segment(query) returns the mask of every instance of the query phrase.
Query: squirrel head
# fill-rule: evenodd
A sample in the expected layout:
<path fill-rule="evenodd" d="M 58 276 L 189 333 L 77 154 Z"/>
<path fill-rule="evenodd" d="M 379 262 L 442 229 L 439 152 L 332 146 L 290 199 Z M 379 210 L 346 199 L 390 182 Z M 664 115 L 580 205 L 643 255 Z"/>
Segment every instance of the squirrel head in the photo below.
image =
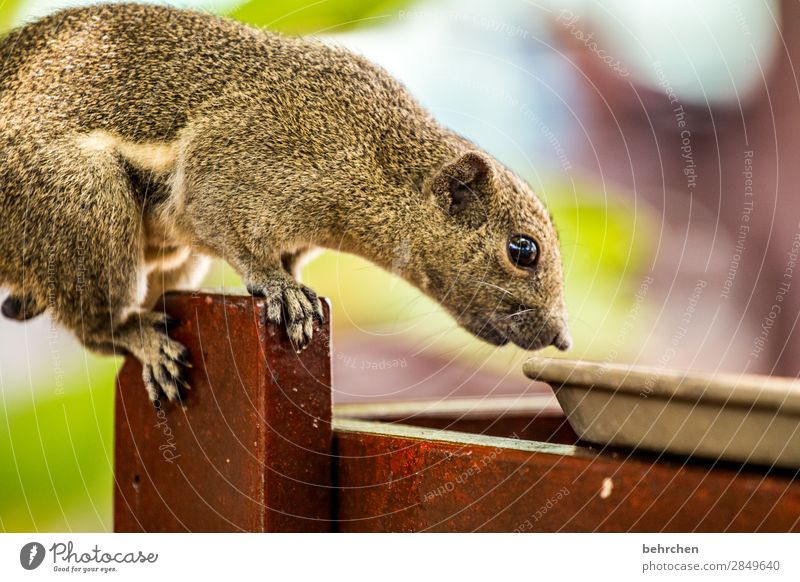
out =
<path fill-rule="evenodd" d="M 447 162 L 426 180 L 423 191 L 435 220 L 425 222 L 425 232 L 419 235 L 425 242 L 413 250 L 418 254 L 415 277 L 417 284 L 441 303 L 460 324 L 475 335 L 495 345 L 504 345 L 510 341 L 523 348 L 533 350 L 553 345 L 564 351 L 571 345 L 563 296 L 563 276 L 558 236 L 547 210 L 528 185 L 501 164 L 482 152 L 468 150 Z"/>

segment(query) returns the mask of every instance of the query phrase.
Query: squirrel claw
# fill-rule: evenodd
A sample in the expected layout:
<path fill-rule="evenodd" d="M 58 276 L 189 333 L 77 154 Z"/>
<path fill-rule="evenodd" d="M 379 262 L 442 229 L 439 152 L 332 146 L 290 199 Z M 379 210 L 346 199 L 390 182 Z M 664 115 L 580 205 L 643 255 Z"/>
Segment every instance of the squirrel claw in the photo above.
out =
<path fill-rule="evenodd" d="M 150 345 L 146 347 L 142 359 L 143 364 L 142 373 L 143 383 L 151 401 L 156 401 L 163 394 L 170 402 L 181 401 L 181 391 L 191 389 L 186 379 L 186 369 L 190 367 L 188 350 L 180 343 L 170 338 L 165 333 L 157 332 Z"/>
<path fill-rule="evenodd" d="M 317 294 L 312 290 L 308 288 L 303 288 L 307 296 L 312 305 L 313 317 L 318 320 L 319 324 L 324 324 L 325 321 L 322 303 Z"/>
<path fill-rule="evenodd" d="M 247 285 L 248 291 L 252 294 L 266 296 L 266 317 L 268 321 L 277 325 L 284 324 L 289 338 L 298 354 L 309 344 L 313 335 L 313 323 L 316 318 L 321 324 L 324 320 L 321 302 L 314 291 L 295 281 L 282 278 L 277 281 L 271 281 L 264 285 Z"/>
<path fill-rule="evenodd" d="M 155 402 L 163 394 L 171 402 L 180 401 L 180 387 L 188 388 L 188 383 L 179 376 L 172 376 L 165 366 L 160 364 L 154 365 L 145 365 L 143 369 L 143 380 L 150 400 Z"/>
<path fill-rule="evenodd" d="M 321 312 L 321 304 L 315 293 L 310 289 L 298 284 L 297 288 L 292 288 L 284 290 L 284 300 L 283 304 L 289 338 L 298 351 L 304 350 L 310 342 L 313 336 L 313 325 L 314 319 L 318 319 Z"/>
<path fill-rule="evenodd" d="M 267 319 L 271 322 L 279 326 L 282 322 L 282 304 L 280 298 L 272 297 L 267 299 Z"/>
<path fill-rule="evenodd" d="M 151 402 L 155 402 L 158 400 L 159 392 L 158 387 L 154 381 L 152 373 L 152 370 L 150 366 L 143 366 L 143 382 L 149 398 Z"/>

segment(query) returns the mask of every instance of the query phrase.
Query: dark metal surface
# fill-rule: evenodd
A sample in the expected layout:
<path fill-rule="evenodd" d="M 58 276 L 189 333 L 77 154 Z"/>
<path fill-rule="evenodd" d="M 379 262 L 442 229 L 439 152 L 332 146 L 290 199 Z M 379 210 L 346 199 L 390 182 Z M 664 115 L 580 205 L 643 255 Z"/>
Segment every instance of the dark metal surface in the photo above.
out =
<path fill-rule="evenodd" d="M 338 418 L 360 419 L 481 435 L 560 444 L 591 446 L 587 443 L 582 443 L 570 426 L 554 397 L 535 393 L 509 398 L 486 397 L 482 398 L 456 398 L 399 402 L 383 402 L 334 405 L 334 415 Z"/>
<path fill-rule="evenodd" d="M 244 295 L 170 293 L 165 298 L 166 312 L 182 321 L 169 334 L 188 347 L 193 365 L 188 377 L 192 388 L 186 395 L 183 407 L 163 402 L 159 411 L 149 402 L 142 384 L 140 363 L 129 357 L 118 377 L 115 434 L 115 531 L 328 531 L 331 527 L 331 431 L 330 340 L 328 324 L 316 329 L 311 345 L 299 355 L 294 351 L 283 329 L 266 323 L 264 300 Z M 326 321 L 330 311 L 325 303 Z"/>

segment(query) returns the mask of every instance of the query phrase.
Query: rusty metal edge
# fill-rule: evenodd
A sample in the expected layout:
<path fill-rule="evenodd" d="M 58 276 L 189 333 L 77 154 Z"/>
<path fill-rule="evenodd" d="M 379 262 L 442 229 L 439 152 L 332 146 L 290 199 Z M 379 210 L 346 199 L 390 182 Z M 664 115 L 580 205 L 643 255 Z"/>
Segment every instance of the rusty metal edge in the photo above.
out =
<path fill-rule="evenodd" d="M 589 459 L 596 458 L 597 455 L 580 447 L 569 445 L 558 444 L 466 433 L 456 431 L 422 428 L 408 425 L 344 418 L 334 418 L 333 423 L 334 433 L 351 433 L 372 434 L 412 439 L 422 441 L 461 445 L 493 447 L 532 453 L 540 453 L 558 456 L 580 457 Z"/>

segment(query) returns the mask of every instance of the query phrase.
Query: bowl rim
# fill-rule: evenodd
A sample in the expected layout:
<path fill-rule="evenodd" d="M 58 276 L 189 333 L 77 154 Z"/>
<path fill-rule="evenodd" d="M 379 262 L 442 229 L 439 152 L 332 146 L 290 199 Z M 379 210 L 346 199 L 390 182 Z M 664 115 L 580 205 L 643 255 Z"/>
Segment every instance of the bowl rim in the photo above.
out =
<path fill-rule="evenodd" d="M 591 361 L 543 357 L 534 357 L 523 363 L 523 371 L 530 379 L 548 383 L 557 391 L 563 387 L 610 391 L 650 398 L 676 399 L 699 403 L 710 403 L 780 411 L 800 414 L 800 379 L 719 372 L 692 372 L 666 368 Z"/>

